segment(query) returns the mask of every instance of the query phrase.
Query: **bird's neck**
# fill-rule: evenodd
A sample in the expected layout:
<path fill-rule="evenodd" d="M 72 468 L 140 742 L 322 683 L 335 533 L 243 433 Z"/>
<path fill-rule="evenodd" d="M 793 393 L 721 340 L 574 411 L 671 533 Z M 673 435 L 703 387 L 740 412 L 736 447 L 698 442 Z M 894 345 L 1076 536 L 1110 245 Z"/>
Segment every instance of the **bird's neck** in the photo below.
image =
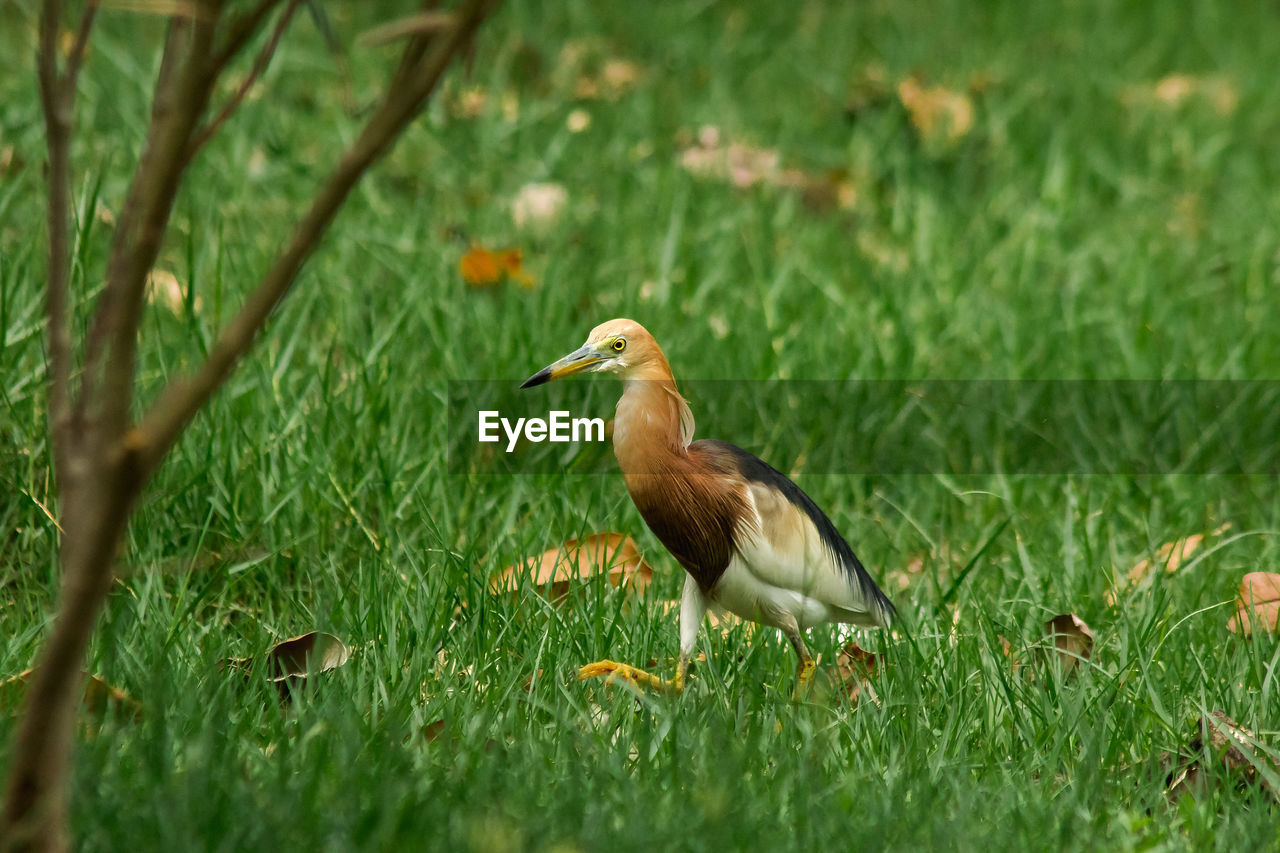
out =
<path fill-rule="evenodd" d="M 667 368 L 627 377 L 624 381 L 624 392 L 617 406 L 613 435 L 614 451 L 625 476 L 669 472 L 673 463 L 685 455 L 693 430 L 693 420 L 687 404 L 679 393 Z"/>

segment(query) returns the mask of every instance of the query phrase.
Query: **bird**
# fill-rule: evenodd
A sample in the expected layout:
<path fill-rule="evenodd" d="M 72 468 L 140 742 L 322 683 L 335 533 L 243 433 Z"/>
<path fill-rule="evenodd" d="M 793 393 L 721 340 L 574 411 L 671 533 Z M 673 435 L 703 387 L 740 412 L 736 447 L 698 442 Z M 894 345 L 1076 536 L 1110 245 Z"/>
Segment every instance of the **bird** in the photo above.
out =
<path fill-rule="evenodd" d="M 709 607 L 731 612 L 742 619 L 777 628 L 787 637 L 798 658 L 794 697 L 803 697 L 817 667 L 803 640 L 809 627 L 832 622 L 888 629 L 898 613 L 829 518 L 797 484 L 758 457 L 726 441 L 693 439 L 695 423 L 690 407 L 679 391 L 667 359 L 653 336 L 636 321 L 619 318 L 595 326 L 583 346 L 536 372 L 519 387 L 528 388 L 577 374 L 614 374 L 624 382 L 613 425 L 613 449 L 631 498 L 648 527 L 686 572 L 679 614 L 680 646 L 674 676 L 663 678 L 633 666 L 605 659 L 579 668 L 579 680 L 600 676 L 625 679 L 638 687 L 673 694 L 682 694 L 702 621 Z"/>

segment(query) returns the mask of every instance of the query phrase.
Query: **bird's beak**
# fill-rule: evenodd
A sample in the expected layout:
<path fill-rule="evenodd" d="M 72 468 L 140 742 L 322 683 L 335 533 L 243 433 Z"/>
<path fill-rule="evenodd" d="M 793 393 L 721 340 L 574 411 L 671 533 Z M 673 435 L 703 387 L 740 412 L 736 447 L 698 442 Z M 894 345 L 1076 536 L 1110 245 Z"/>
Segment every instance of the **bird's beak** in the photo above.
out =
<path fill-rule="evenodd" d="M 565 356 L 534 374 L 521 385 L 522 389 L 539 385 L 554 380 L 580 373 L 599 363 L 604 360 L 594 348 L 587 344 L 577 350 Z"/>

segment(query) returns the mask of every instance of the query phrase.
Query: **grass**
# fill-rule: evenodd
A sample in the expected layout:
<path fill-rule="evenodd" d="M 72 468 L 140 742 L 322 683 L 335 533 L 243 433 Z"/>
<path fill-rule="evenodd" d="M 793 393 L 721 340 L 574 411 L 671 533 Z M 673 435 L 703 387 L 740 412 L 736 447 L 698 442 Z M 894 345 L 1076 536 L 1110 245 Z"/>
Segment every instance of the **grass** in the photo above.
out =
<path fill-rule="evenodd" d="M 616 474 L 471 475 L 448 465 L 450 381 L 524 379 L 610 316 L 634 316 L 655 333 L 682 379 L 1274 379 L 1280 371 L 1280 328 L 1271 320 L 1280 236 L 1280 96 L 1266 62 L 1280 29 L 1271 4 L 1125 4 L 1092 0 L 1076 4 L 718 3 L 508 5 L 482 38 L 469 82 L 458 79 L 355 196 L 259 347 L 183 438 L 140 506 L 87 666 L 145 703 L 142 720 L 92 719 L 78 747 L 73 827 L 83 849 L 721 849 L 761 847 L 1020 849 L 1277 849 L 1273 810 L 1256 791 L 1236 794 L 1217 769 L 1210 794 L 1168 804 L 1157 756 L 1186 746 L 1191 720 L 1216 707 L 1277 743 L 1276 638 L 1240 639 L 1224 628 L 1241 574 L 1276 566 L 1280 508 L 1273 477 L 1061 473 L 821 475 L 837 465 L 769 456 L 825 506 L 860 554 L 909 619 L 914 637 L 859 636 L 888 661 L 874 683 L 880 702 L 791 704 L 792 652 L 771 634 L 704 634 L 694 688 L 672 702 L 572 681 L 575 666 L 604 656 L 638 662 L 675 655 L 674 621 L 595 582 L 557 608 L 529 589 L 512 601 L 485 593 L 488 574 L 584 532 L 614 529 L 634 535 L 658 569 L 657 593 L 674 598 L 683 578 L 635 513 Z M 268 76 L 268 87 L 202 155 L 182 196 L 161 262 L 199 301 L 147 314 L 139 379 L 146 393 L 196 360 L 283 239 L 312 187 L 355 128 L 323 41 L 302 21 Z M 45 632 L 56 576 L 43 390 L 41 140 L 30 58 L 34 23 L 0 35 L 0 125 L 8 162 L 0 181 L 0 676 L 29 665 Z M 157 23 L 122 14 L 105 14 L 81 86 L 77 198 L 116 213 L 145 115 Z M 858 193 L 853 210 L 813 210 L 795 190 L 697 179 L 678 166 L 680 147 L 705 124 L 816 175 L 842 168 Z M 217 663 L 317 627 L 350 642 L 354 659 L 281 714 L 268 686 L 231 680 Z M 1098 633 L 1092 664 L 1079 678 L 1014 676 L 999 636 L 1025 656 L 1050 615 L 1075 611 Z M 922 141 L 892 89 L 908 75 L 961 92 L 980 74 L 973 129 L 956 143 Z M 467 239 L 523 247 L 537 288 L 471 292 L 456 272 Z M 1112 581 L 1167 542 L 1231 524 L 1187 565 L 1109 603 Z M 699 420 L 699 432 L 766 452 L 792 446 L 769 431 L 779 385 L 762 382 L 754 415 Z M 575 99 L 565 44 L 585 50 L 584 71 L 612 57 L 636 62 L 643 76 L 617 99 Z M 508 200 L 529 181 L 558 181 L 571 199 L 564 220 L 538 236 L 514 230 Z M 82 217 L 79 288 L 93 293 L 110 233 L 106 214 Z M 1226 82 L 1237 101 L 1223 110 L 1210 91 L 1167 106 L 1150 92 L 1173 73 Z M 357 60 L 350 85 L 357 102 L 372 96 L 376 69 Z M 828 416 L 801 412 L 814 441 L 832 446 Z M 810 643 L 830 661 L 841 640 L 819 628 Z M 464 88 L 491 94 L 476 116 L 463 116 Z M 607 413 L 615 385 L 580 391 Z M 346 10 L 334 20 L 348 36 L 367 25 Z M 572 111 L 585 110 L 590 126 L 569 130 Z M 1 717 L 0 756 L 14 726 Z"/>

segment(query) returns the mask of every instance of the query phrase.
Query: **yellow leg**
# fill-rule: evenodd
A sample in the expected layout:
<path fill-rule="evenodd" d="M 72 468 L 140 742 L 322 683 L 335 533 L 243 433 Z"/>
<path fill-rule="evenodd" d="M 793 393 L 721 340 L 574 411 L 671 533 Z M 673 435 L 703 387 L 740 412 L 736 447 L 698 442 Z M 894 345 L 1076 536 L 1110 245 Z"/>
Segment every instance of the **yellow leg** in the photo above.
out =
<path fill-rule="evenodd" d="M 793 700 L 798 701 L 806 696 L 816 668 L 816 664 L 806 647 L 803 640 L 803 634 L 793 619 L 790 624 L 782 626 L 782 630 L 791 642 L 799 660 L 797 671 L 797 677 L 793 693 Z"/>
<path fill-rule="evenodd" d="M 801 658 L 797 670 L 797 677 L 795 687 L 793 693 L 793 699 L 798 701 L 806 695 L 816 669 L 816 664 L 813 658 L 806 655 L 807 656 Z"/>
<path fill-rule="evenodd" d="M 637 687 L 675 695 L 681 694 L 685 686 L 685 679 L 688 663 L 688 659 L 682 657 L 677 664 L 675 676 L 670 679 L 664 679 L 629 665 L 608 660 L 603 660 L 581 667 L 578 671 L 578 680 L 585 680 L 593 677 L 606 676 L 609 682 L 618 679 L 626 680 Z"/>

